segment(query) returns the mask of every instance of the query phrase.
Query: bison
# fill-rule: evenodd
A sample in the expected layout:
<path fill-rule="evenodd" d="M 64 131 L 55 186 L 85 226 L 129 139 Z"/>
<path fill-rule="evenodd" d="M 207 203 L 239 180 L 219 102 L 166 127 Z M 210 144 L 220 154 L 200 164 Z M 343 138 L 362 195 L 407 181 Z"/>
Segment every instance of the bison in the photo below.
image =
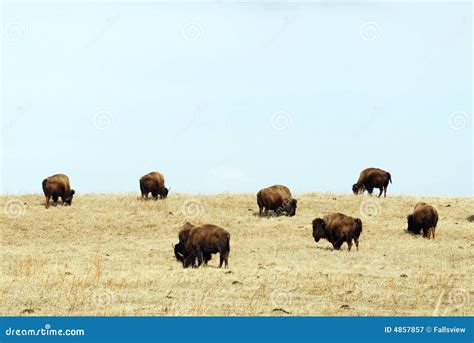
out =
<path fill-rule="evenodd" d="M 275 185 L 270 187 L 260 190 L 257 195 L 257 203 L 259 207 L 259 213 L 261 217 L 264 209 L 265 209 L 265 214 L 268 218 L 270 215 L 270 211 L 273 211 L 277 216 L 285 212 L 287 216 L 292 217 L 296 215 L 297 204 L 297 200 L 292 197 L 290 190 L 285 186 L 279 185 Z"/>
<path fill-rule="evenodd" d="M 178 244 L 174 245 L 174 253 L 177 260 L 178 261 L 183 263 L 184 261 L 184 252 L 189 236 L 190 232 L 192 228 L 196 227 L 196 226 L 188 222 L 186 222 L 181 229 L 178 236 L 179 240 Z M 212 259 L 212 255 L 207 253 L 203 255 L 205 265 Z"/>
<path fill-rule="evenodd" d="M 372 195 L 374 188 L 379 188 L 380 192 L 378 196 L 380 198 L 383 192 L 385 198 L 387 194 L 387 190 L 389 183 L 392 183 L 391 174 L 381 169 L 375 168 L 368 168 L 361 172 L 359 179 L 357 183 L 353 185 L 352 189 L 354 194 L 356 195 L 364 193 L 367 190 L 370 195 Z"/>
<path fill-rule="evenodd" d="M 228 259 L 230 251 L 230 235 L 226 230 L 214 225 L 207 224 L 205 225 L 193 227 L 189 230 L 189 234 L 183 252 L 182 257 L 178 258 L 182 261 L 184 268 L 195 267 L 196 258 L 198 262 L 198 268 L 204 262 L 205 266 L 210 259 L 212 254 L 220 253 L 220 262 L 219 267 L 220 269 L 225 262 L 226 269 L 228 266 Z"/>
<path fill-rule="evenodd" d="M 42 185 L 43 190 L 46 200 L 45 207 L 49 209 L 49 202 L 51 197 L 55 205 L 57 202 L 59 197 L 61 197 L 63 205 L 71 205 L 73 197 L 75 190 L 71 189 L 69 179 L 66 175 L 62 174 L 58 174 L 48 177 L 43 180 Z"/>
<path fill-rule="evenodd" d="M 316 242 L 323 238 L 327 239 L 333 246 L 335 250 L 339 250 L 344 242 L 347 242 L 349 251 L 351 251 L 352 245 L 352 240 L 354 240 L 357 250 L 359 249 L 359 238 L 363 228 L 362 222 L 359 218 L 355 218 L 339 213 L 333 213 L 320 218 L 313 219 L 313 237 Z"/>
<path fill-rule="evenodd" d="M 413 234 L 418 235 L 423 229 L 423 237 L 430 239 L 432 235 L 435 240 L 435 232 L 437 225 L 439 217 L 437 210 L 432 206 L 421 202 L 415 206 L 413 214 L 408 215 L 407 220 L 408 227 L 407 231 Z"/>
<path fill-rule="evenodd" d="M 165 199 L 168 195 L 169 189 L 165 187 L 165 182 L 164 178 L 162 174 L 158 172 L 150 172 L 140 178 L 139 183 L 140 183 L 141 197 L 142 199 L 145 198 L 147 199 L 150 192 L 156 201 L 160 195 L 160 199 Z"/>

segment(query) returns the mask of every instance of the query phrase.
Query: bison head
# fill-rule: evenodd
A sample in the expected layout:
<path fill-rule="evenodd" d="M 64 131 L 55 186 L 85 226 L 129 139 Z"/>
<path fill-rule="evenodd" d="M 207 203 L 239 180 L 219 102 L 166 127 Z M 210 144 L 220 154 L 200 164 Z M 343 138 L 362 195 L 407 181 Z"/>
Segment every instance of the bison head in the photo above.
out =
<path fill-rule="evenodd" d="M 169 189 L 165 187 L 164 186 L 163 192 L 162 190 L 161 197 L 162 199 L 166 199 L 168 195 L 169 191 Z"/>
<path fill-rule="evenodd" d="M 75 191 L 76 190 L 72 189 L 69 194 L 69 196 L 68 194 L 64 200 L 64 203 L 68 205 L 71 205 L 73 197 L 74 193 L 75 195 Z"/>
<path fill-rule="evenodd" d="M 323 219 L 319 218 L 318 218 L 313 221 L 313 237 L 316 242 L 319 242 L 319 240 L 326 237 L 325 231 L 326 225 L 326 224 Z"/>
<path fill-rule="evenodd" d="M 358 195 L 364 192 L 365 188 L 363 185 L 358 184 L 354 184 L 352 187 L 352 192 L 353 190 L 354 195 Z"/>
<path fill-rule="evenodd" d="M 283 206 L 284 208 L 284 210 L 287 214 L 287 216 L 292 217 L 296 215 L 297 204 L 297 200 L 296 199 L 292 199 L 284 202 Z"/>
<path fill-rule="evenodd" d="M 177 261 L 184 262 L 184 248 L 183 244 L 179 243 L 175 245 L 174 246 L 174 250 L 175 256 L 177 260 Z"/>
<path fill-rule="evenodd" d="M 414 234 L 419 234 L 421 230 L 422 229 L 417 228 L 416 223 L 415 225 L 414 216 L 412 215 L 408 215 L 407 218 L 407 222 L 408 226 L 407 231 Z"/>

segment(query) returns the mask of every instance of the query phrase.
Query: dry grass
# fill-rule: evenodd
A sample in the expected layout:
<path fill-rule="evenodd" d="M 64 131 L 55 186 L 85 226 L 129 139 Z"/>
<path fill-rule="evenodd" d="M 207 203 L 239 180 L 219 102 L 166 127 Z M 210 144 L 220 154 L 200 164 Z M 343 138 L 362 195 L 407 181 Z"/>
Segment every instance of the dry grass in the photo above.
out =
<path fill-rule="evenodd" d="M 306 194 L 298 196 L 300 206 L 296 217 L 263 219 L 255 216 L 256 206 L 255 196 L 226 194 L 211 196 L 172 195 L 165 201 L 139 201 L 137 195 L 77 195 L 71 208 L 61 206 L 44 209 L 42 195 L 0 197 L 0 203 L 5 210 L 1 217 L 2 261 L 2 275 L 0 283 L 0 315 L 7 315 L 183 315 L 330 315 L 474 315 L 472 298 L 474 254 L 474 224 L 467 221 L 474 208 L 474 198 L 437 197 L 391 197 L 384 199 L 326 194 Z M 194 214 L 199 215 L 191 221 L 198 223 L 212 223 L 226 228 L 231 234 L 230 269 L 215 269 L 218 259 L 214 257 L 208 268 L 185 270 L 175 261 L 171 245 L 176 242 L 179 225 Z M 340 252 L 333 251 L 327 241 L 315 243 L 311 236 L 311 223 L 314 217 L 336 211 L 363 218 L 364 224 L 360 251 L 348 253 L 346 244 Z M 436 240 L 430 241 L 405 233 L 407 215 L 418 201 L 425 201 L 437 207 L 441 215 Z M 375 216 L 364 218 L 360 210 L 361 204 L 368 208 L 372 205 L 381 211 Z"/>

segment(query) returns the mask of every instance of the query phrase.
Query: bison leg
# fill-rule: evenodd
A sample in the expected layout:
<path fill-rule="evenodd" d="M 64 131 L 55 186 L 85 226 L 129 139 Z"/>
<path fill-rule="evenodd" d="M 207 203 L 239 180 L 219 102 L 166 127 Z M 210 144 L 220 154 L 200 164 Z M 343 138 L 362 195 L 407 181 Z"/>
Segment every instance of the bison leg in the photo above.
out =
<path fill-rule="evenodd" d="M 57 195 L 53 195 L 52 198 L 54 205 L 56 205 L 59 197 Z"/>
<path fill-rule="evenodd" d="M 379 188 L 379 190 L 380 191 L 378 197 L 380 198 L 383 192 L 383 187 Z"/>
<path fill-rule="evenodd" d="M 202 249 L 201 251 L 200 249 L 196 251 L 196 255 L 198 262 L 198 267 L 200 267 L 202 265 L 203 261 L 203 254 Z"/>
<path fill-rule="evenodd" d="M 152 192 L 152 196 L 154 200 L 158 200 L 158 193 L 156 192 Z"/>
<path fill-rule="evenodd" d="M 356 247 L 357 252 L 359 249 L 359 242 L 358 238 L 354 238 L 354 240 Z"/>
<path fill-rule="evenodd" d="M 348 239 L 347 241 L 348 247 L 348 251 L 350 252 L 352 248 L 352 239 Z"/>
<path fill-rule="evenodd" d="M 225 263 L 225 268 L 228 268 L 228 259 L 229 253 L 227 252 L 223 252 L 225 253 L 220 253 L 220 261 L 219 268 L 222 268 L 223 263 Z"/>
<path fill-rule="evenodd" d="M 388 186 L 385 186 L 384 189 L 384 196 L 386 199 L 387 194 L 387 190 Z"/>
<path fill-rule="evenodd" d="M 335 250 L 340 250 L 342 244 L 338 242 L 334 243 L 333 242 L 333 246 Z"/>
<path fill-rule="evenodd" d="M 430 239 L 431 239 L 432 236 L 434 240 L 435 237 L 435 233 L 434 230 L 436 230 L 432 227 L 431 226 L 428 230 L 427 238 Z"/>
<path fill-rule="evenodd" d="M 372 187 L 368 187 L 367 190 L 370 196 L 374 195 L 373 194 L 373 188 Z"/>
<path fill-rule="evenodd" d="M 427 228 L 423 227 L 423 237 L 425 238 L 429 238 L 428 234 L 429 232 L 429 230 Z"/>
<path fill-rule="evenodd" d="M 212 255 L 208 253 L 204 254 L 203 253 L 204 261 L 205 266 L 207 266 L 209 261 L 212 259 Z"/>
<path fill-rule="evenodd" d="M 45 196 L 46 200 L 45 204 L 45 208 L 49 208 L 49 204 L 50 196 Z"/>

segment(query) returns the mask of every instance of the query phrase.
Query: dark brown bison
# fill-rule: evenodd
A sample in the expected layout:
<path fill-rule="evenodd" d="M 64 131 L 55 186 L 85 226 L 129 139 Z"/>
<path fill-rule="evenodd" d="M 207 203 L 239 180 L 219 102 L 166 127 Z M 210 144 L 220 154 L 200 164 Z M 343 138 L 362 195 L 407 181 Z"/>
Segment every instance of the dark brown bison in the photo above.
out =
<path fill-rule="evenodd" d="M 178 236 L 179 240 L 178 244 L 174 245 L 174 251 L 176 259 L 181 262 L 184 262 L 184 251 L 192 228 L 196 227 L 196 226 L 188 222 L 186 222 L 181 229 Z M 208 261 L 212 260 L 212 256 L 213 255 L 205 253 L 207 254 L 203 254 L 204 259 L 204 263 L 207 265 Z"/>
<path fill-rule="evenodd" d="M 165 182 L 164 178 L 162 174 L 158 172 L 150 172 L 139 179 L 142 200 L 144 198 L 148 199 L 148 195 L 150 192 L 156 201 L 160 195 L 160 199 L 165 199 L 168 195 L 169 189 L 165 187 Z"/>
<path fill-rule="evenodd" d="M 437 225 L 439 217 L 437 210 L 432 206 L 425 203 L 418 203 L 415 207 L 413 214 L 407 216 L 407 222 L 408 226 L 407 231 L 413 234 L 418 235 L 423 229 L 423 237 L 430 239 L 431 237 L 435 238 L 435 232 Z"/>
<path fill-rule="evenodd" d="M 270 216 L 270 211 L 273 211 L 274 215 L 280 215 L 284 213 L 289 217 L 295 216 L 297 207 L 297 200 L 292 197 L 290 190 L 285 186 L 280 185 L 276 185 L 260 190 L 257 195 L 257 203 L 259 207 L 259 213 L 261 217 L 264 209 L 266 217 Z"/>
<path fill-rule="evenodd" d="M 328 215 L 323 218 L 316 218 L 313 222 L 313 237 L 316 242 L 323 238 L 328 240 L 333 246 L 335 250 L 339 250 L 344 242 L 347 242 L 349 251 L 352 249 L 352 240 L 354 240 L 357 250 L 359 247 L 359 238 L 362 231 L 362 221 L 358 218 L 350 217 L 340 213 L 333 213 Z"/>
<path fill-rule="evenodd" d="M 368 168 L 361 172 L 359 179 L 357 183 L 353 185 L 352 189 L 354 194 L 356 195 L 364 193 L 366 190 L 372 196 L 374 188 L 379 188 L 380 192 L 378 196 L 379 198 L 384 192 L 384 197 L 386 197 L 388 185 L 392 183 L 391 174 L 381 169 L 375 168 Z"/>
<path fill-rule="evenodd" d="M 182 259 L 184 268 L 195 267 L 197 258 L 199 268 L 204 261 L 205 266 L 210 259 L 211 254 L 219 253 L 220 257 L 220 261 L 219 268 L 221 268 L 224 262 L 227 269 L 228 265 L 228 259 L 230 251 L 230 234 L 225 230 L 214 225 L 207 224 L 207 225 L 198 226 L 190 229 L 189 234 L 183 253 Z"/>
<path fill-rule="evenodd" d="M 66 175 L 62 174 L 58 174 L 48 177 L 43 180 L 42 185 L 43 190 L 46 200 L 45 207 L 48 208 L 50 199 L 51 197 L 56 205 L 59 197 L 61 197 L 63 205 L 71 205 L 73 197 L 75 190 L 71 189 L 69 179 Z"/>

